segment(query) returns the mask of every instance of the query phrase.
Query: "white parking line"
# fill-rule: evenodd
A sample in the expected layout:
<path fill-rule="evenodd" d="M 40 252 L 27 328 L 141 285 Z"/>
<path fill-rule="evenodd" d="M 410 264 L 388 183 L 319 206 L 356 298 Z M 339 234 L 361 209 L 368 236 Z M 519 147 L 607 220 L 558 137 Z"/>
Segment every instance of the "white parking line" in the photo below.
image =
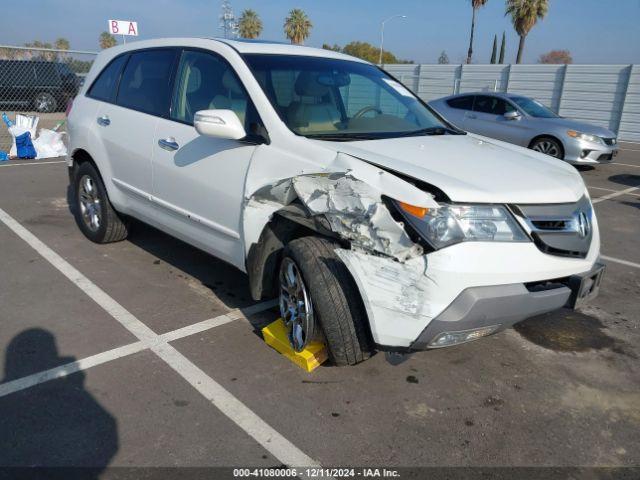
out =
<path fill-rule="evenodd" d="M 53 164 L 66 163 L 66 160 L 63 160 L 59 161 L 51 161 L 45 162 L 47 161 L 39 162 L 18 163 L 12 164 L 0 164 L 0 167 L 12 167 L 21 166 L 42 165 L 46 165 Z"/>
<path fill-rule="evenodd" d="M 619 190 L 612 189 L 608 188 L 598 187 L 590 186 L 586 186 L 590 189 L 593 189 L 611 192 L 619 192 Z M 640 194 L 634 193 L 628 193 L 625 195 L 636 196 L 640 196 Z"/>
<path fill-rule="evenodd" d="M 603 255 L 599 256 L 606 261 L 617 263 L 624 265 L 629 266 L 640 269 L 640 264 L 617 258 Z"/>
<path fill-rule="evenodd" d="M 597 198 L 593 200 L 592 201 L 593 205 L 601 202 L 607 200 L 630 193 L 637 190 L 640 190 L 640 187 L 636 186 L 637 187 L 632 187 L 609 194 Z"/>
<path fill-rule="evenodd" d="M 117 321 L 134 335 L 172 368 L 222 412 L 275 457 L 284 464 L 291 467 L 320 466 L 317 462 L 308 456 L 268 424 L 221 385 L 210 377 L 172 346 L 161 341 L 159 336 L 80 272 L 0 208 L 0 220 L 16 234 L 106 311 Z"/>
<path fill-rule="evenodd" d="M 640 165 L 627 164 L 623 163 L 612 162 L 611 164 L 614 165 L 626 166 L 631 167 L 640 168 Z"/>

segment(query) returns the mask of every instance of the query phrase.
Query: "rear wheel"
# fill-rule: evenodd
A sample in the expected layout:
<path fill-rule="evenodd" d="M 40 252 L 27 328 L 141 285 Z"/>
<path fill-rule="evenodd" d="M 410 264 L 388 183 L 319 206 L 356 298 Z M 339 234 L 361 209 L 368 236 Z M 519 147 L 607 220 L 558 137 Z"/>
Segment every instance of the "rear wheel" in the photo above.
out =
<path fill-rule="evenodd" d="M 118 215 L 110 204 L 102 179 L 93 165 L 87 161 L 79 166 L 75 176 L 74 187 L 74 209 L 76 221 L 80 229 L 87 238 L 96 243 L 109 243 L 125 239 L 128 233 L 126 224 Z"/>
<path fill-rule="evenodd" d="M 550 156 L 561 159 L 564 157 L 564 154 L 562 146 L 559 141 L 553 138 L 549 137 L 542 137 L 535 140 L 531 145 L 531 149 Z"/>
<path fill-rule="evenodd" d="M 290 344 L 297 351 L 301 351 L 313 340 L 326 340 L 330 357 L 335 364 L 340 366 L 356 364 L 368 358 L 371 352 L 371 344 L 366 313 L 356 285 L 345 266 L 334 252 L 337 244 L 326 239 L 315 237 L 305 237 L 293 241 L 285 248 L 279 272 L 279 299 L 281 315 L 288 328 Z"/>
<path fill-rule="evenodd" d="M 34 103 L 34 107 L 36 111 L 42 113 L 46 113 L 55 112 L 57 108 L 57 102 L 54 96 L 47 92 L 40 92 L 35 96 Z"/>

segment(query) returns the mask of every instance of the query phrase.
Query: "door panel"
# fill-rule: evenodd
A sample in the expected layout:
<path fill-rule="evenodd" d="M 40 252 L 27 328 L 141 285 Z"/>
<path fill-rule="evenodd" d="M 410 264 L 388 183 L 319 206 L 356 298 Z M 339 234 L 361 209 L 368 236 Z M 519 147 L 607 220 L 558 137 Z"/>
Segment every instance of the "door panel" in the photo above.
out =
<path fill-rule="evenodd" d="M 225 60 L 213 53 L 185 50 L 181 56 L 176 76 L 172 105 L 172 119 L 160 119 L 153 144 L 153 192 L 155 205 L 167 229 L 177 236 L 239 267 L 244 269 L 244 253 L 240 232 L 240 223 L 246 173 L 253 153 L 257 147 L 244 142 L 200 136 L 192 125 L 193 117 L 198 110 L 217 108 L 232 110 L 248 125 L 252 116 L 249 99 L 235 73 Z"/>
<path fill-rule="evenodd" d="M 517 109 L 508 102 L 501 98 L 493 96 L 476 95 L 473 111 L 466 114 L 465 125 L 470 132 L 505 141 L 510 143 L 521 144 L 524 137 L 526 136 L 527 124 L 526 118 L 522 117 L 518 120 L 510 120 L 504 117 L 504 113 Z"/>

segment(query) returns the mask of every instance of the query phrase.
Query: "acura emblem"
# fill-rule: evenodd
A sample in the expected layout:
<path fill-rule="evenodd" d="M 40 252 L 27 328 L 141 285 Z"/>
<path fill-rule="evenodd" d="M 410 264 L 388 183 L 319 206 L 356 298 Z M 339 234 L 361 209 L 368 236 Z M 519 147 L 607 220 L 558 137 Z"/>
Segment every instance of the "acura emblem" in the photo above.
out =
<path fill-rule="evenodd" d="M 577 221 L 578 233 L 581 238 L 585 238 L 589 235 L 590 231 L 590 225 L 589 220 L 587 216 L 584 212 L 580 212 L 578 215 Z"/>

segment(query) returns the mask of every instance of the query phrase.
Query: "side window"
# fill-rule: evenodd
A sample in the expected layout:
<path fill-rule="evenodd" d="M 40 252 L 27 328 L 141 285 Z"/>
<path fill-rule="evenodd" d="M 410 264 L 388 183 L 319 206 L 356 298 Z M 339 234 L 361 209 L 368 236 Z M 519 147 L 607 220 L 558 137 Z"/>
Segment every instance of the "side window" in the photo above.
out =
<path fill-rule="evenodd" d="M 462 96 L 464 97 L 459 97 L 448 100 L 447 101 L 448 106 L 452 108 L 465 110 L 469 110 L 469 111 L 473 109 L 473 96 Z"/>
<path fill-rule="evenodd" d="M 172 67 L 176 51 L 159 49 L 132 53 L 122 75 L 117 95 L 116 103 L 121 106 L 163 117 L 168 111 L 170 98 L 170 84 Z"/>
<path fill-rule="evenodd" d="M 501 98 L 489 96 L 477 96 L 474 106 L 474 111 L 491 114 L 498 115 L 502 115 L 506 112 L 514 110 L 514 107 Z"/>
<path fill-rule="evenodd" d="M 90 97 L 99 100 L 110 102 L 114 100 L 115 90 L 120 73 L 125 63 L 126 63 L 127 55 L 123 55 L 116 58 L 104 68 L 90 88 L 87 94 Z"/>
<path fill-rule="evenodd" d="M 215 109 L 222 109 L 233 110 L 246 127 L 247 113 L 249 101 L 239 79 L 229 64 L 219 56 L 205 52 L 185 50 L 181 56 L 176 78 L 170 118 L 192 124 L 195 113 L 200 110 Z"/>

